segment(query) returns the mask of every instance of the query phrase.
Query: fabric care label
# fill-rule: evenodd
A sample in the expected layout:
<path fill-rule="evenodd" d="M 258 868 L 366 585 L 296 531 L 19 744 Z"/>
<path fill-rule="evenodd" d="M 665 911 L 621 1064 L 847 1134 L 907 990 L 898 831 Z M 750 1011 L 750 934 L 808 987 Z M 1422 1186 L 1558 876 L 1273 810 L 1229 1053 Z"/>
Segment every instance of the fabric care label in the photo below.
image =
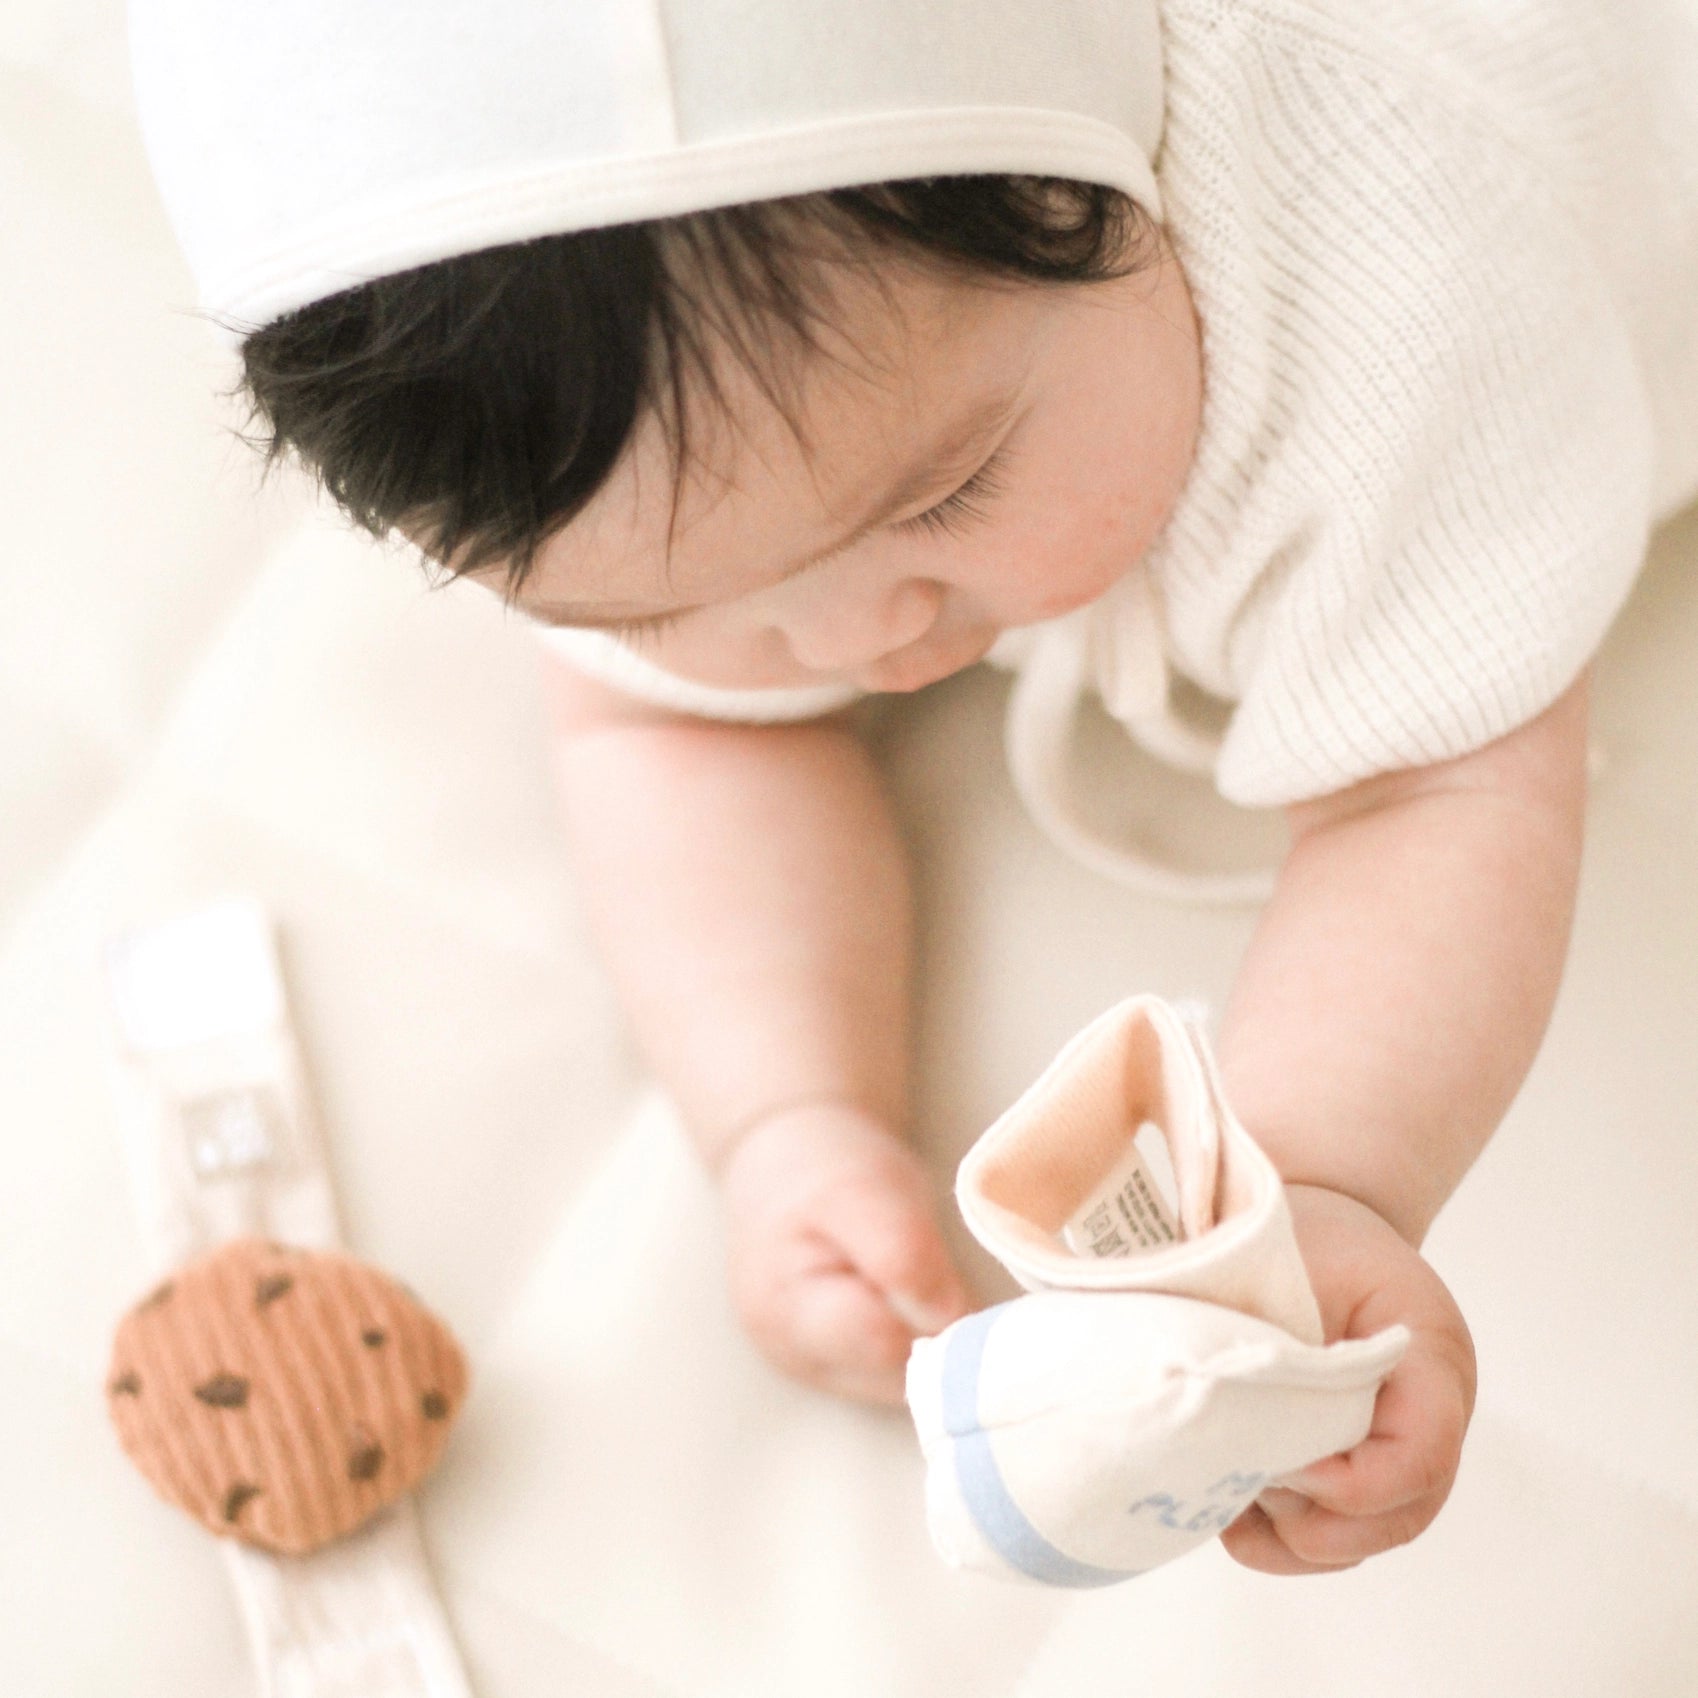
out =
<path fill-rule="evenodd" d="M 1134 1255 L 1175 1244 L 1182 1236 L 1177 1219 L 1174 1187 L 1164 1138 L 1154 1122 L 1144 1122 L 1115 1165 L 1062 1229 L 1063 1242 L 1076 1255 L 1102 1258 Z M 1140 1144 L 1151 1152 L 1148 1160 Z"/>

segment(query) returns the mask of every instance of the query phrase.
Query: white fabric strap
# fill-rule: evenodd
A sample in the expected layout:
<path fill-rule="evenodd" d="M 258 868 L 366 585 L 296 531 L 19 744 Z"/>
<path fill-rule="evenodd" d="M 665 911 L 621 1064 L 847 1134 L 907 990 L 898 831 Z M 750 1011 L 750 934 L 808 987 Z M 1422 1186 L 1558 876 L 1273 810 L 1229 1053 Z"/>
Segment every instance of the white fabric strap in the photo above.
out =
<path fill-rule="evenodd" d="M 1009 700 L 1005 728 L 1006 755 L 1014 785 L 1029 813 L 1055 844 L 1093 870 L 1156 899 L 1203 905 L 1255 904 L 1265 900 L 1273 889 L 1274 873 L 1263 867 L 1240 873 L 1210 874 L 1169 865 L 1150 852 L 1101 836 L 1082 821 L 1069 781 L 1071 746 L 1077 717 L 1092 681 L 1093 663 L 1105 683 L 1105 705 L 1137 743 L 1155 757 L 1187 770 L 1210 771 L 1215 747 L 1174 713 L 1170 699 L 1170 677 L 1163 651 L 1160 613 L 1144 572 L 1135 571 L 1099 603 L 1034 630 Z M 1113 644 L 1111 653 L 1094 652 L 1092 639 Z"/>
<path fill-rule="evenodd" d="M 233 1541 L 226 1542 L 227 1560 L 262 1674 L 265 1698 L 471 1698 L 471 1692 L 433 1584 L 413 1503 L 403 1498 L 355 1533 L 307 1557 L 280 1558 Z"/>
<path fill-rule="evenodd" d="M 337 1246 L 340 1235 L 322 1133 L 310 1104 L 267 919 L 257 903 L 236 898 L 116 939 L 105 962 L 115 1015 L 114 1086 L 126 1158 L 145 1249 L 156 1275 L 231 1237 L 252 1234 L 315 1249 Z M 306 1557 L 279 1557 L 231 1540 L 221 1541 L 256 1659 L 264 1698 L 472 1698 L 431 1577 L 415 1509 L 405 1497 L 353 1535 Z"/>

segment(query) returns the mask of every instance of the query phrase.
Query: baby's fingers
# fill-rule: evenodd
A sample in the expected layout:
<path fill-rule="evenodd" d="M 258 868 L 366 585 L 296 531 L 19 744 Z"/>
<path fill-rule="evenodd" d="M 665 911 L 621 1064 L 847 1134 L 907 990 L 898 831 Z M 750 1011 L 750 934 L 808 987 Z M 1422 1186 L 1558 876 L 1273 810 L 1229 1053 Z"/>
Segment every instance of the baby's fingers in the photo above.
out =
<path fill-rule="evenodd" d="M 1378 1393 L 1369 1435 L 1349 1452 L 1319 1460 L 1283 1483 L 1329 1510 L 1348 1516 L 1369 1516 L 1395 1510 L 1438 1493 L 1441 1503 L 1457 1471 L 1470 1412 L 1468 1393 L 1454 1366 L 1417 1336 L 1408 1353 Z"/>
<path fill-rule="evenodd" d="M 1435 1518 L 1445 1498 L 1441 1491 L 1380 1515 L 1363 1517 L 1337 1514 L 1294 1492 L 1275 1489 L 1265 1492 L 1221 1537 L 1229 1555 L 1246 1567 L 1277 1575 L 1297 1575 L 1339 1571 L 1413 1540 Z"/>
<path fill-rule="evenodd" d="M 1456 1473 L 1469 1414 L 1469 1387 L 1445 1349 L 1418 1334 L 1407 1355 L 1379 1392 L 1369 1434 L 1349 1452 L 1325 1458 L 1261 1494 L 1256 1504 L 1222 1537 L 1231 1556 L 1247 1566 L 1278 1574 L 1310 1573 L 1346 1567 L 1415 1539 L 1432 1522 L 1447 1498 Z"/>
<path fill-rule="evenodd" d="M 777 1364 L 808 1384 L 857 1400 L 892 1405 L 903 1402 L 904 1367 L 913 1340 L 908 1328 L 891 1312 L 882 1295 L 853 1270 L 820 1271 L 786 1288 L 776 1301 L 774 1320 L 763 1341 Z"/>
<path fill-rule="evenodd" d="M 954 1265 L 918 1175 L 908 1187 L 863 1185 L 847 1188 L 837 1200 L 836 1210 L 826 1234 L 851 1265 L 878 1291 L 911 1333 L 933 1334 L 969 1312 L 970 1297 Z"/>

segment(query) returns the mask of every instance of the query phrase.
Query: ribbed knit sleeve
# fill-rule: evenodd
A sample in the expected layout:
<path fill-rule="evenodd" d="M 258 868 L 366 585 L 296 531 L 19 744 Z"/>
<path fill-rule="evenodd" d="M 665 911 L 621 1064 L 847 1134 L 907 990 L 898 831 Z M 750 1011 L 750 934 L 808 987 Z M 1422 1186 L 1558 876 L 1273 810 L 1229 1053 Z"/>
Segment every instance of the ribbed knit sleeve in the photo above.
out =
<path fill-rule="evenodd" d="M 1184 495 L 1148 562 L 1163 595 L 1171 659 L 1203 687 L 1237 703 L 1216 771 L 1221 793 L 1247 806 L 1282 804 L 1337 790 L 1374 774 L 1464 755 L 1529 720 L 1560 695 L 1589 659 L 1634 580 L 1646 547 L 1655 446 L 1649 404 L 1631 335 L 1587 235 L 1527 141 L 1428 67 L 1368 39 L 1374 7 L 1172 0 L 1165 7 L 1168 114 L 1160 171 L 1170 233 L 1193 290 L 1203 333 L 1206 396 L 1198 451 Z"/>

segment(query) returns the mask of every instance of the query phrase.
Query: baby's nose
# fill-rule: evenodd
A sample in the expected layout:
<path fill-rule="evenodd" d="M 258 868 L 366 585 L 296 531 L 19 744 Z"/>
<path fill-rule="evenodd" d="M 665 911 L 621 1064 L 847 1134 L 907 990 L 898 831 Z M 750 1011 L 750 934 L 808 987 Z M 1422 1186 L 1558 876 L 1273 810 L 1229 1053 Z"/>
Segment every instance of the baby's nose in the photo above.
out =
<path fill-rule="evenodd" d="M 887 656 L 924 636 L 936 621 L 944 600 L 944 586 L 929 579 L 906 579 L 859 598 L 822 598 L 817 604 L 792 610 L 783 627 L 794 658 L 809 670 L 825 673 L 852 671 Z"/>

